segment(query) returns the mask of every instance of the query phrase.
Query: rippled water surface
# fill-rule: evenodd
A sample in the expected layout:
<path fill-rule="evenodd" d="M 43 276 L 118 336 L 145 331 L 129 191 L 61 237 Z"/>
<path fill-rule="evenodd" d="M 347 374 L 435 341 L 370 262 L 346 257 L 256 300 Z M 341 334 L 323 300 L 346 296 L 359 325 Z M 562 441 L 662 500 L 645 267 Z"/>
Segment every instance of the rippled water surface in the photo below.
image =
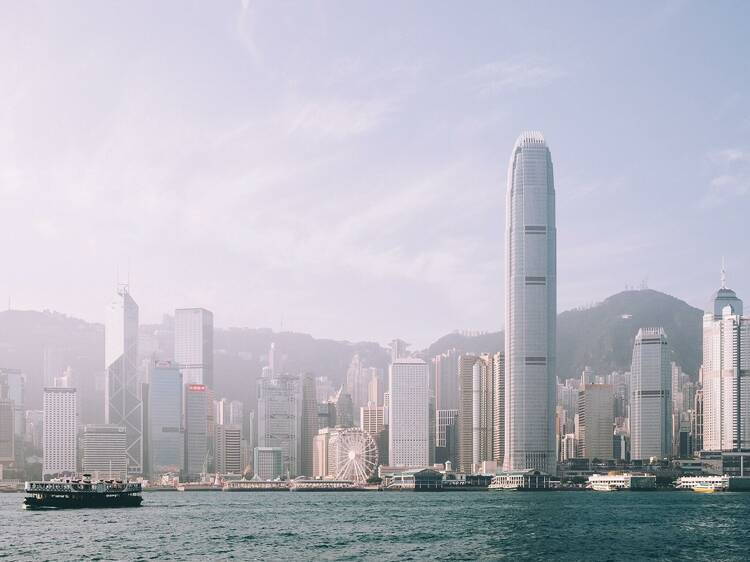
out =
<path fill-rule="evenodd" d="M 21 507 L 22 494 L 0 494 L 0 560 L 320 560 L 353 560 L 364 558 L 383 560 L 563 559 L 568 560 L 750 560 L 750 493 L 701 495 L 688 492 L 631 492 L 613 493 L 577 492 L 537 493 L 499 492 L 403 493 L 168 493 L 144 493 L 144 507 L 131 509 L 48 511 L 25 511 Z"/>

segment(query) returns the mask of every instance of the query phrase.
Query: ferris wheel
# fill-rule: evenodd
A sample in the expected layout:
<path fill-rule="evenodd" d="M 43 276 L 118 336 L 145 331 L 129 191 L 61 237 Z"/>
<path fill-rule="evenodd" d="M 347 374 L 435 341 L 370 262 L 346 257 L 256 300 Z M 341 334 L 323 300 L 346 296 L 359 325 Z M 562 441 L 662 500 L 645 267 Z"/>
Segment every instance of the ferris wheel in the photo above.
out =
<path fill-rule="evenodd" d="M 377 468 L 378 458 L 378 451 L 376 443 L 370 434 L 359 429 L 346 429 L 332 435 L 329 445 L 329 449 L 332 454 L 333 466 L 336 478 L 342 480 L 348 480 L 364 484 Z"/>

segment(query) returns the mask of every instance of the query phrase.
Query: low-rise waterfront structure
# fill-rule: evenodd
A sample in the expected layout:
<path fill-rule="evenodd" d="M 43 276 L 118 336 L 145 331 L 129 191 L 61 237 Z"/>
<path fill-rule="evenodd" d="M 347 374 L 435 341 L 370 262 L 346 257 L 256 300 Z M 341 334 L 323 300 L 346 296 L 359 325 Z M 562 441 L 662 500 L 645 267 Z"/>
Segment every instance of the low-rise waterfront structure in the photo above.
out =
<path fill-rule="evenodd" d="M 589 477 L 589 487 L 594 490 L 599 491 L 634 490 L 652 490 L 656 489 L 656 476 L 653 474 L 641 474 L 624 473 L 620 474 L 595 474 Z"/>

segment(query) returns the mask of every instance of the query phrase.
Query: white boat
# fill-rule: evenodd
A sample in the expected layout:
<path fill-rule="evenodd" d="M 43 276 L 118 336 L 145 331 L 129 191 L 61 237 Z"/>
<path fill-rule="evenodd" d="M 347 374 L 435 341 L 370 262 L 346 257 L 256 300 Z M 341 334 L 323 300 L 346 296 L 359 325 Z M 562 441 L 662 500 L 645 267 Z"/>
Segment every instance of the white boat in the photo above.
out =
<path fill-rule="evenodd" d="M 698 484 L 691 489 L 695 492 L 700 493 L 713 493 L 723 491 L 724 487 L 720 484 L 702 483 L 704 484 Z"/>
<path fill-rule="evenodd" d="M 595 491 L 604 492 L 619 491 L 623 489 L 623 488 L 611 483 L 599 482 L 591 484 L 591 489 Z"/>

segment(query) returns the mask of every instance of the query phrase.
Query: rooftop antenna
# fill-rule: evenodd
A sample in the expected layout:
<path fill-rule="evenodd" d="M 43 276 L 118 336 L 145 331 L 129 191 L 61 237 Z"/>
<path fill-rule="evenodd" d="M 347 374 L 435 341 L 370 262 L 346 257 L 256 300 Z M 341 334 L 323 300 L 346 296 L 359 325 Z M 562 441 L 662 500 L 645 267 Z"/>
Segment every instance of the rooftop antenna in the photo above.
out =
<path fill-rule="evenodd" d="M 725 259 L 726 258 L 722 257 L 721 281 L 721 289 L 726 289 L 726 272 Z"/>

